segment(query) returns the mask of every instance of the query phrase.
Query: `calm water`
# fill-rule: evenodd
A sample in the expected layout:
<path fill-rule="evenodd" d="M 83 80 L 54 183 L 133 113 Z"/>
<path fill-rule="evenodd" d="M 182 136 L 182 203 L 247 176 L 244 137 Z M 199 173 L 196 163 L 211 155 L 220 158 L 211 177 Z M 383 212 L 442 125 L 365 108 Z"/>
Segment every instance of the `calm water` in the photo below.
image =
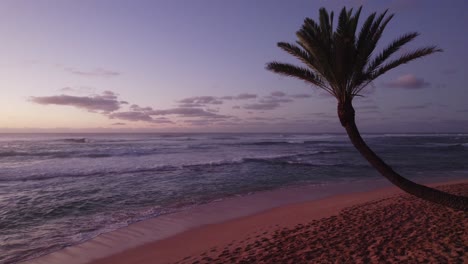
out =
<path fill-rule="evenodd" d="M 89 239 L 100 233 L 116 229 L 137 221 L 223 198 L 292 185 L 361 181 L 372 181 L 380 178 L 359 155 L 344 135 L 322 134 L 123 134 L 62 134 L 14 135 L 2 134 L 0 138 L 0 263 L 13 263 L 45 254 Z M 412 179 L 422 181 L 468 177 L 468 134 L 422 135 L 387 134 L 365 136 L 371 147 L 398 171 Z"/>

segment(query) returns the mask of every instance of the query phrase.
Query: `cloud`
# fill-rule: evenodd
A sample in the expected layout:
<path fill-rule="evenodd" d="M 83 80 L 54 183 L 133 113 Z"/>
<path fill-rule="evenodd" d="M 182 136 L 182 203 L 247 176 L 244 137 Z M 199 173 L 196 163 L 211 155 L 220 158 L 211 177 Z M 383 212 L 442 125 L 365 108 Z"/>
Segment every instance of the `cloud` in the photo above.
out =
<path fill-rule="evenodd" d="M 243 106 L 244 109 L 251 110 L 272 110 L 277 108 L 281 106 L 279 103 L 275 102 L 258 102 L 260 103 L 247 104 Z"/>
<path fill-rule="evenodd" d="M 258 97 L 258 96 L 259 95 L 246 93 L 242 93 L 236 96 L 223 96 L 218 99 L 225 100 L 243 100 L 254 99 Z"/>
<path fill-rule="evenodd" d="M 197 119 L 195 120 L 185 120 L 184 122 L 194 126 L 208 126 L 214 123 L 212 119 Z"/>
<path fill-rule="evenodd" d="M 164 124 L 164 123 L 169 124 L 173 124 L 174 122 L 166 118 L 162 117 L 157 117 L 159 118 L 153 118 L 153 122 L 152 120 L 153 123 Z"/>
<path fill-rule="evenodd" d="M 287 95 L 282 93 L 281 96 L 278 92 L 277 96 L 266 96 L 260 99 L 257 103 L 247 104 L 244 105 L 243 108 L 249 110 L 272 110 L 276 109 L 280 107 L 282 103 L 289 103 L 294 101 L 293 99 L 285 97 L 282 97 Z"/>
<path fill-rule="evenodd" d="M 213 113 L 218 113 L 220 109 L 218 108 L 210 109 L 212 108 L 206 108 L 205 111 Z"/>
<path fill-rule="evenodd" d="M 258 98 L 256 94 L 243 93 L 236 96 L 224 96 L 220 97 L 210 96 L 198 96 L 186 98 L 181 100 L 177 101 L 178 105 L 178 107 L 183 108 L 193 108 L 204 107 L 210 105 L 219 105 L 223 104 L 224 100 L 245 100 Z"/>
<path fill-rule="evenodd" d="M 313 96 L 309 94 L 293 94 L 295 95 L 290 95 L 291 98 L 299 99 L 306 98 L 310 98 Z"/>
<path fill-rule="evenodd" d="M 278 97 L 283 97 L 287 95 L 283 92 L 279 91 L 274 91 L 276 92 L 272 92 L 271 95 L 271 96 Z"/>
<path fill-rule="evenodd" d="M 64 87 L 60 89 L 59 90 L 59 91 L 64 92 L 73 92 L 76 90 L 70 87 Z"/>
<path fill-rule="evenodd" d="M 105 91 L 102 93 L 102 97 L 108 99 L 117 99 L 118 95 L 117 97 L 117 94 L 111 91 L 107 91 L 109 90 Z"/>
<path fill-rule="evenodd" d="M 87 96 L 79 97 L 81 96 L 59 95 L 55 96 L 35 97 L 30 97 L 29 100 L 35 103 L 43 105 L 65 105 L 87 110 L 91 112 L 100 111 L 107 113 L 112 112 L 117 110 L 121 108 L 121 103 L 117 99 L 117 95 L 110 91 L 106 91 L 101 95 Z"/>
<path fill-rule="evenodd" d="M 130 111 L 128 112 L 119 112 L 113 113 L 109 115 L 109 118 L 114 119 L 118 119 L 130 121 L 145 121 L 150 122 L 153 120 L 152 117 L 142 112 Z"/>
<path fill-rule="evenodd" d="M 252 120 L 261 121 L 274 121 L 285 120 L 285 118 L 279 117 L 251 117 L 248 119 Z"/>
<path fill-rule="evenodd" d="M 258 97 L 256 94 L 255 94 L 244 93 L 240 94 L 234 97 L 235 100 L 239 100 L 254 99 Z"/>
<path fill-rule="evenodd" d="M 111 119 L 117 119 L 129 121 L 141 121 L 153 123 L 174 123 L 170 120 L 165 118 L 158 118 L 154 119 L 149 115 L 143 112 L 130 111 L 126 112 L 119 112 L 113 113 L 107 116 Z"/>
<path fill-rule="evenodd" d="M 131 110 L 136 111 L 151 111 L 154 110 L 150 107 L 141 107 L 135 104 L 132 104 L 130 107 Z"/>
<path fill-rule="evenodd" d="M 430 86 L 430 83 L 426 82 L 424 79 L 415 77 L 413 74 L 407 74 L 399 77 L 394 81 L 389 82 L 384 85 L 391 88 L 397 88 L 414 89 L 418 89 Z"/>
<path fill-rule="evenodd" d="M 295 101 L 289 98 L 285 98 L 269 97 L 265 97 L 260 100 L 260 102 L 267 103 L 289 103 Z"/>
<path fill-rule="evenodd" d="M 148 111 L 147 114 L 150 115 L 176 115 L 182 117 L 197 117 L 218 118 L 228 118 L 229 116 L 217 114 L 210 112 L 200 108 L 190 108 L 178 107 L 180 108 L 175 108 L 163 110 L 156 110 Z"/>
<path fill-rule="evenodd" d="M 206 124 L 214 124 L 218 125 L 221 122 L 231 122 L 236 121 L 237 116 L 225 115 L 220 112 L 223 108 L 218 106 L 223 104 L 225 100 L 231 100 L 233 104 L 228 106 L 234 109 L 246 109 L 248 114 L 261 113 L 267 110 L 272 110 L 280 107 L 284 104 L 290 103 L 300 98 L 308 98 L 312 95 L 304 94 L 298 94 L 292 95 L 279 91 L 273 92 L 268 95 L 260 97 L 256 94 L 242 93 L 235 96 L 196 96 L 177 100 L 177 107 L 166 109 L 155 109 L 149 106 L 145 107 L 122 100 L 117 94 L 111 91 L 105 91 L 98 95 L 80 96 L 64 95 L 41 97 L 31 97 L 29 101 L 45 105 L 51 104 L 71 106 L 102 114 L 111 119 L 127 121 L 131 122 L 164 123 L 171 124 L 183 122 L 199 126 Z M 245 105 L 234 104 L 239 100 L 250 100 L 255 99 L 258 100 L 247 101 Z M 76 90 L 71 87 L 66 87 L 61 90 L 67 92 L 73 92 Z M 126 123 L 115 122 L 114 126 L 126 125 Z M 257 117 L 250 120 L 262 121 L 262 117 Z M 273 121 L 273 119 L 264 119 L 263 121 Z M 172 120 L 168 117 L 174 117 L 177 119 Z"/>
<path fill-rule="evenodd" d="M 106 78 L 115 77 L 121 75 L 121 73 L 116 71 L 108 70 L 102 68 L 98 68 L 91 70 L 87 71 L 79 70 L 75 68 L 69 67 L 65 67 L 64 70 L 72 74 L 88 77 L 101 77 Z"/>
<path fill-rule="evenodd" d="M 216 109 L 207 109 L 187 107 L 180 107 L 168 109 L 156 110 L 151 107 L 142 107 L 133 103 L 130 107 L 131 111 L 115 113 L 108 116 L 111 118 L 116 118 L 124 120 L 133 121 L 143 121 L 157 123 L 173 123 L 169 120 L 164 117 L 155 118 L 152 116 L 163 116 L 174 115 L 179 117 L 194 118 L 219 119 L 225 118 L 229 118 L 229 116 L 217 114 L 218 110 Z M 210 101 L 207 98 L 206 101 Z"/>
<path fill-rule="evenodd" d="M 92 112 L 99 112 L 112 119 L 116 119 L 128 121 L 139 121 L 153 123 L 175 123 L 167 118 L 161 116 L 173 115 L 184 118 L 201 118 L 215 120 L 231 118 L 231 116 L 218 114 L 219 108 L 194 108 L 193 105 L 219 105 L 223 102 L 214 96 L 200 96 L 183 99 L 179 101 L 184 105 L 190 105 L 190 107 L 180 107 L 160 110 L 156 110 L 151 107 L 143 107 L 136 104 L 129 105 L 126 111 L 115 112 L 122 108 L 124 104 L 129 104 L 127 101 L 119 100 L 118 95 L 111 91 L 105 91 L 98 95 L 82 96 L 63 95 L 39 97 L 30 97 L 29 101 L 47 106 L 48 104 L 72 106 Z M 71 91 L 74 89 L 71 88 L 64 91 Z"/>
<path fill-rule="evenodd" d="M 179 101 L 180 107 L 201 107 L 207 105 L 219 105 L 223 103 L 223 101 L 213 96 L 199 96 L 197 97 L 192 97 L 183 99 Z"/>
<path fill-rule="evenodd" d="M 58 89 L 59 92 L 70 94 L 68 93 L 81 94 L 88 94 L 93 93 L 95 92 L 95 88 L 87 86 L 72 87 L 68 86 Z"/>

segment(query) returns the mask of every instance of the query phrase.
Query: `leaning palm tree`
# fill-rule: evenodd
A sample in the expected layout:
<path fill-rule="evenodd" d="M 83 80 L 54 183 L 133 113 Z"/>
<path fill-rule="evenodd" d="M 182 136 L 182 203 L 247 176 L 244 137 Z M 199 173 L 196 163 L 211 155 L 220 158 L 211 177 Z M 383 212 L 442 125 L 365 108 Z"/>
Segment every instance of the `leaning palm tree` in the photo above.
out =
<path fill-rule="evenodd" d="M 397 52 L 405 45 L 415 39 L 419 34 L 415 32 L 405 34 L 393 41 L 379 53 L 372 56 L 385 28 L 392 18 L 386 11 L 379 15 L 375 13 L 371 14 L 362 25 L 357 35 L 357 31 L 361 8 L 354 12 L 345 8 L 341 10 L 336 28 L 333 25 L 334 12 L 328 13 L 324 7 L 319 10 L 319 22 L 306 18 L 302 27 L 296 34 L 298 39 L 295 44 L 280 42 L 276 45 L 302 62 L 305 66 L 298 66 L 286 63 L 274 62 L 268 63 L 266 68 L 278 74 L 297 78 L 324 90 L 337 99 L 338 106 L 337 110 L 339 119 L 354 146 L 371 165 L 392 183 L 406 192 L 423 199 L 459 210 L 468 211 L 468 197 L 451 194 L 416 183 L 403 177 L 397 173 L 370 149 L 360 135 L 355 120 L 355 111 L 352 103 L 354 98 L 361 95 L 362 91 L 373 81 L 387 72 L 401 65 L 437 52 L 443 51 L 435 46 L 423 47 L 396 57 Z"/>

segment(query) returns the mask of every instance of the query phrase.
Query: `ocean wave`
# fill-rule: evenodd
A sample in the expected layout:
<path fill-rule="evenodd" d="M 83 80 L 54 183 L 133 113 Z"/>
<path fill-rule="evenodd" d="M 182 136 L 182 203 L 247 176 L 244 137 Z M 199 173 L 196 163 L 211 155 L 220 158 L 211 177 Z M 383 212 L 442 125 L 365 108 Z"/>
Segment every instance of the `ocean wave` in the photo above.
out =
<path fill-rule="evenodd" d="M 129 156 L 134 157 L 152 155 L 159 154 L 161 153 L 158 149 L 154 148 L 150 149 L 136 151 L 132 150 L 128 151 L 117 151 L 99 152 L 95 150 L 87 151 L 41 151 L 37 152 L 15 151 L 8 151 L 0 152 L 0 157 L 6 158 L 11 157 L 33 157 L 58 159 L 75 158 L 96 158 L 119 157 L 124 157 Z"/>
<path fill-rule="evenodd" d="M 261 146 L 267 146 L 282 145 L 286 145 L 293 144 L 287 141 L 259 141 L 257 142 L 251 142 L 235 143 L 232 144 L 236 145 L 244 145 Z"/>
<path fill-rule="evenodd" d="M 219 140 L 238 140 L 239 138 L 240 137 L 226 136 L 213 136 L 215 137 L 210 137 L 210 139 Z"/>
<path fill-rule="evenodd" d="M 245 142 L 233 143 L 229 145 L 236 145 L 255 146 L 277 146 L 286 145 L 305 144 L 314 144 L 320 142 L 324 142 L 322 141 L 306 141 L 294 140 L 291 140 L 287 141 L 265 141 L 249 142 Z"/>
<path fill-rule="evenodd" d="M 297 145 L 318 145 L 322 144 L 339 145 L 343 145 L 343 141 L 327 140 L 288 140 L 284 141 L 267 141 L 247 142 L 231 143 L 227 145 L 236 145 L 255 146 L 266 146 Z M 348 144 L 347 141 L 346 144 Z"/>
<path fill-rule="evenodd" d="M 60 157 L 69 157 L 77 152 L 65 152 L 59 151 L 55 152 L 51 151 L 39 152 L 35 152 L 15 151 L 6 151 L 4 152 L 0 152 L 0 157 L 7 157 L 32 156 L 43 157 L 47 156 Z"/>
<path fill-rule="evenodd" d="M 161 134 L 157 135 L 158 137 L 163 138 L 174 138 L 183 137 L 187 137 L 188 134 L 183 134 L 176 133 L 172 134 Z"/>
<path fill-rule="evenodd" d="M 414 134 L 410 133 L 407 134 L 403 133 L 396 133 L 394 134 L 371 135 L 371 136 L 382 137 L 438 137 L 457 136 L 468 136 L 468 134 L 447 134 L 449 133 L 433 134 L 415 133 Z"/>
<path fill-rule="evenodd" d="M 147 173 L 166 172 L 181 170 L 203 170 L 209 168 L 235 165 L 253 163 L 259 163 L 275 165 L 290 165 L 313 166 L 341 166 L 344 164 L 338 163 L 328 164 L 314 163 L 306 161 L 297 160 L 297 158 L 307 157 L 317 155 L 326 155 L 338 153 L 338 151 L 319 151 L 302 153 L 279 155 L 256 157 L 247 157 L 235 159 L 198 163 L 193 163 L 178 165 L 162 165 L 150 167 L 138 168 L 134 169 L 116 170 L 85 171 L 79 172 L 62 172 L 30 174 L 25 176 L 15 177 L 8 176 L 3 178 L 0 173 L 0 182 L 11 181 L 35 181 L 48 180 L 56 178 L 75 177 L 102 177 L 110 175 Z"/>
<path fill-rule="evenodd" d="M 246 163 L 263 163 L 271 165 L 292 165 L 309 166 L 313 167 L 317 166 L 321 166 L 320 165 L 307 162 L 297 161 L 290 160 L 286 160 L 279 158 L 269 159 L 249 158 L 243 160 Z"/>
<path fill-rule="evenodd" d="M 47 150 L 41 148 L 37 148 L 34 150 L 27 151 L 22 149 L 20 150 L 12 150 L 0 151 L 0 158 L 17 157 L 21 157 L 38 158 L 42 159 L 46 158 L 55 159 L 78 158 L 96 158 L 119 157 L 136 157 L 154 155 L 173 153 L 176 151 L 187 149 L 199 150 L 212 149 L 216 149 L 221 148 L 219 144 L 204 143 L 200 144 L 181 144 L 173 145 L 169 144 L 149 145 L 150 146 L 140 145 L 136 147 L 132 147 L 132 145 L 125 145 L 121 147 L 110 147 L 103 145 L 88 147 L 65 148 L 61 147 Z M 235 144 L 226 144 L 229 145 L 237 145 Z"/>
<path fill-rule="evenodd" d="M 427 143 L 424 145 L 432 147 L 449 148 L 464 148 L 468 147 L 468 143 Z"/>
<path fill-rule="evenodd" d="M 88 143 L 89 141 L 88 139 L 84 138 L 69 138 L 61 140 L 65 142 L 78 143 Z"/>
<path fill-rule="evenodd" d="M 17 181 L 37 181 L 48 180 L 56 178 L 77 177 L 103 177 L 108 175 L 125 174 L 136 173 L 153 172 L 172 171 L 182 168 L 177 166 L 156 166 L 158 167 L 140 168 L 136 169 L 118 170 L 92 171 L 70 172 L 41 173 L 33 174 L 17 177 L 3 177 L 0 174 L 0 182 Z"/>
<path fill-rule="evenodd" d="M 157 138 L 168 139 L 176 141 L 193 141 L 198 140 L 196 137 L 196 135 L 190 136 L 192 135 L 177 134 L 171 135 L 173 134 L 164 134 L 162 135 L 158 135 Z"/>

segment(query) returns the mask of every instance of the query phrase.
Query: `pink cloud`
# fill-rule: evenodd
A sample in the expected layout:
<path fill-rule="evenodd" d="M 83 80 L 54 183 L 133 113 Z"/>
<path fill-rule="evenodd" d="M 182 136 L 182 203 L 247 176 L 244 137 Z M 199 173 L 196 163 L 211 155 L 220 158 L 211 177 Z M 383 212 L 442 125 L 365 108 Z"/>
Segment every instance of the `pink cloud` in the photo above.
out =
<path fill-rule="evenodd" d="M 115 77 L 121 75 L 121 73 L 116 71 L 108 70 L 102 68 L 98 68 L 91 70 L 86 71 L 80 70 L 71 67 L 67 67 L 63 69 L 75 75 L 83 76 L 88 77 L 106 77 L 104 78 Z"/>
<path fill-rule="evenodd" d="M 38 104 L 45 105 L 66 105 L 88 110 L 92 112 L 97 111 L 107 112 L 106 113 L 115 111 L 119 109 L 122 103 L 117 100 L 117 95 L 110 91 L 105 91 L 102 95 L 86 96 L 81 96 L 59 95 L 55 96 L 35 97 L 30 97 L 30 101 Z"/>
<path fill-rule="evenodd" d="M 399 77 L 395 80 L 387 83 L 385 83 L 385 86 L 392 88 L 397 88 L 414 89 L 418 89 L 430 86 L 430 83 L 426 82 L 425 80 L 421 78 L 417 78 L 415 75 L 411 74 L 407 74 Z"/>

